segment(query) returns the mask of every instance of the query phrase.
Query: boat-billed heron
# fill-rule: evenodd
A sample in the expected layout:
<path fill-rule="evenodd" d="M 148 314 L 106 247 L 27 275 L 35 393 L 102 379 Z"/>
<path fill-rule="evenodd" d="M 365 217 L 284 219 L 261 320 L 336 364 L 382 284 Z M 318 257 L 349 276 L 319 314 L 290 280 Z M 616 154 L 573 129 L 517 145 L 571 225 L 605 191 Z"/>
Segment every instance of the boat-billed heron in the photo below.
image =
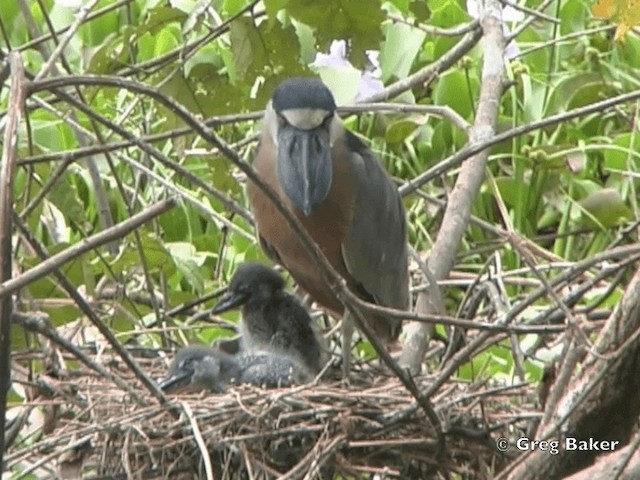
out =
<path fill-rule="evenodd" d="M 260 141 L 254 164 L 256 170 L 300 221 L 334 267 L 346 281 L 350 289 L 366 300 L 384 306 L 407 310 L 409 306 L 409 289 L 406 218 L 403 203 L 394 183 L 372 151 L 355 135 L 345 128 L 336 112 L 336 104 L 330 91 L 320 80 L 311 78 L 292 78 L 279 85 L 266 109 Z M 344 307 L 325 281 L 318 268 L 282 215 L 257 185 L 249 181 L 247 191 L 261 244 L 268 255 L 287 269 L 298 283 L 319 304 L 338 315 L 344 315 Z M 379 339 L 388 344 L 399 337 L 401 320 L 369 314 L 365 318 Z M 343 367 L 346 376 L 349 369 L 351 327 L 343 329 Z"/>
<path fill-rule="evenodd" d="M 278 272 L 264 265 L 257 263 L 249 262 L 240 265 L 233 274 L 226 292 L 211 313 L 217 314 L 240 306 L 242 310 L 242 320 L 240 324 L 241 352 L 269 351 L 285 355 L 298 361 L 314 374 L 320 371 L 324 357 L 322 343 L 307 310 L 296 297 L 284 291 L 285 282 Z"/>
<path fill-rule="evenodd" d="M 216 349 L 204 346 L 189 346 L 181 349 L 177 352 L 169 367 L 167 376 L 159 382 L 159 387 L 167 393 L 186 392 L 195 392 L 205 390 L 217 393 L 223 393 L 230 384 L 241 384 L 246 383 L 267 388 L 287 387 L 296 384 L 306 383 L 312 379 L 311 375 L 306 369 L 291 358 L 271 352 L 259 352 L 234 356 L 222 352 Z"/>

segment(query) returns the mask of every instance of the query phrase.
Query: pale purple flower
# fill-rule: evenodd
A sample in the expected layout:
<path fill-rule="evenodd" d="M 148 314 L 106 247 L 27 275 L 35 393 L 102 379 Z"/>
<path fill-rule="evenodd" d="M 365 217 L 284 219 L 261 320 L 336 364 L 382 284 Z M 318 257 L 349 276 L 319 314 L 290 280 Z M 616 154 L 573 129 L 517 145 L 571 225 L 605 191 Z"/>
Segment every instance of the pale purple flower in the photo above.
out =
<path fill-rule="evenodd" d="M 379 51 L 370 50 L 366 52 L 370 65 L 362 72 L 360 72 L 360 79 L 355 97 L 353 100 L 358 101 L 379 92 L 384 89 L 384 83 L 380 80 L 381 72 L 378 60 Z M 313 66 L 338 70 L 343 69 L 358 71 L 349 61 L 346 57 L 346 51 L 347 45 L 345 40 L 334 40 L 331 44 L 329 54 L 317 53 L 314 61 Z"/>

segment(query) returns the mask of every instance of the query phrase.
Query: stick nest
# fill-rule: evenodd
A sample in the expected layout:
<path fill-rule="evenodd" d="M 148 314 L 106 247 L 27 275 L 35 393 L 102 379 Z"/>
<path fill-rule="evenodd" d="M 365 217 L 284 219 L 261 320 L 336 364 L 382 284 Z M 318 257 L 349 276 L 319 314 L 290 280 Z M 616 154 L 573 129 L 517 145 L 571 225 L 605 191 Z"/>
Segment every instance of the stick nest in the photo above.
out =
<path fill-rule="evenodd" d="M 510 459 L 496 449 L 495 438 L 513 436 L 514 430 L 524 432 L 536 416 L 531 406 L 533 395 L 529 386 L 501 388 L 497 385 L 449 383 L 430 399 L 441 422 L 445 446 L 438 443 L 436 429 L 423 410 L 398 379 L 367 365 L 353 372 L 351 385 L 347 387 L 339 382 L 314 384 L 274 390 L 265 390 L 250 386 L 238 386 L 221 395 L 210 394 L 170 396 L 166 405 L 151 397 L 120 361 L 113 358 L 105 364 L 139 392 L 143 403 L 134 402 L 130 395 L 92 372 L 76 371 L 57 379 L 43 376 L 31 387 L 33 402 L 19 407 L 24 416 L 20 434 L 7 453 L 7 466 L 22 471 L 31 470 L 40 478 L 212 478 L 216 479 L 391 478 L 444 478 L 455 473 L 466 478 L 489 478 Z M 145 366 L 154 378 L 161 377 L 165 369 L 162 359 L 146 360 Z M 421 391 L 430 386 L 430 377 L 419 377 L 414 380 Z M 42 421 L 38 428 L 34 427 L 34 411 L 40 412 Z"/>

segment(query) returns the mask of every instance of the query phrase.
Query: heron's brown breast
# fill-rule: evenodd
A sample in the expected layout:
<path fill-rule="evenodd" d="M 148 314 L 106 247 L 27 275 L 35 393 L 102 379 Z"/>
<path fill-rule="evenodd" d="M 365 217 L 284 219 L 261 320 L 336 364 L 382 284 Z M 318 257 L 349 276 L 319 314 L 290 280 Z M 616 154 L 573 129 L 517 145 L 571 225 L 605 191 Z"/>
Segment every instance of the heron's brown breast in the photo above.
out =
<path fill-rule="evenodd" d="M 334 268 L 350 283 L 354 282 L 345 267 L 342 255 L 342 244 L 351 222 L 355 197 L 350 165 L 346 159 L 337 159 L 333 153 L 333 181 L 326 200 L 307 217 L 295 207 L 280 187 L 276 172 L 274 144 L 267 138 L 263 137 L 254 166 L 263 179 L 273 187 L 279 197 L 300 221 L 312 238 L 318 245 Z M 316 264 L 303 247 L 296 234 L 289 226 L 285 219 L 257 185 L 248 181 L 247 191 L 260 236 L 276 251 L 282 262 L 296 280 L 312 297 L 316 302 L 338 314 L 343 313 L 343 307 L 339 300 L 335 297 Z"/>

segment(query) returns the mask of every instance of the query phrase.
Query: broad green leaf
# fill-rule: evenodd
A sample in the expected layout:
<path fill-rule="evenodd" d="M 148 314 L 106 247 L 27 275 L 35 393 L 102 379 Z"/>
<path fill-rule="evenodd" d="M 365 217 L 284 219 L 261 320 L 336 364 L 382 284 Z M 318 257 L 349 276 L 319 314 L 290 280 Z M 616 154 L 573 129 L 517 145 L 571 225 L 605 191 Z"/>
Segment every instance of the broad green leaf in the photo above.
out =
<path fill-rule="evenodd" d="M 240 79 L 244 79 L 253 65 L 266 57 L 266 50 L 256 28 L 251 19 L 247 18 L 240 18 L 230 24 L 230 37 L 236 73 Z"/>
<path fill-rule="evenodd" d="M 173 8 L 182 12 L 188 15 L 188 14 L 192 13 L 197 6 L 199 2 L 196 0 L 170 0 L 170 4 Z"/>
<path fill-rule="evenodd" d="M 141 232 L 142 251 L 144 252 L 146 265 L 152 273 L 157 272 L 163 272 L 168 276 L 175 270 L 175 264 L 171 256 L 162 242 L 161 242 L 151 234 L 145 234 Z M 138 249 L 133 245 L 128 245 L 124 250 L 110 266 L 115 273 L 124 275 L 139 271 L 141 267 Z"/>
<path fill-rule="evenodd" d="M 437 82 L 433 92 L 433 97 L 435 105 L 446 105 L 453 109 L 464 118 L 469 118 L 472 111 L 473 103 L 469 95 L 467 81 L 465 75 L 460 70 L 453 70 L 441 76 Z"/>
<path fill-rule="evenodd" d="M 603 95 L 612 95 L 616 94 L 615 88 L 603 79 L 601 74 L 597 73 L 582 73 L 563 77 L 558 83 L 549 102 L 548 114 L 560 112 L 569 109 L 577 108 L 603 99 Z"/>
<path fill-rule="evenodd" d="M 514 207 L 518 202 L 518 192 L 522 187 L 521 182 L 519 182 L 515 179 L 511 177 L 499 177 L 494 180 L 497 186 L 500 193 L 501 198 L 508 207 Z"/>
<path fill-rule="evenodd" d="M 408 136 L 414 132 L 419 125 L 416 122 L 409 119 L 403 119 L 391 123 L 386 131 L 385 138 L 386 142 L 391 144 L 403 142 Z"/>
<path fill-rule="evenodd" d="M 361 76 L 361 72 L 353 67 L 336 68 L 316 67 L 317 70 L 322 80 L 329 88 L 332 92 L 338 105 L 353 104 L 359 87 Z"/>
<path fill-rule="evenodd" d="M 274 19 L 276 14 L 283 8 L 288 4 L 289 0 L 264 0 L 265 8 L 270 19 Z"/>
<path fill-rule="evenodd" d="M 384 19 L 380 0 L 361 0 L 355 1 L 333 0 L 327 0 L 320 2 L 316 0 L 290 0 L 286 7 L 287 12 L 295 19 L 306 24 L 315 30 L 319 51 L 327 51 L 331 42 L 337 39 L 347 40 L 349 44 L 349 59 L 356 68 L 360 68 L 364 62 L 366 50 L 379 49 L 379 45 L 382 39 L 381 25 Z"/>
<path fill-rule="evenodd" d="M 204 288 L 204 281 L 199 271 L 199 267 L 204 263 L 206 256 L 201 255 L 197 252 L 192 244 L 185 242 L 177 242 L 165 244 L 171 255 L 178 269 L 185 279 L 193 288 L 197 292 L 201 293 Z"/>
<path fill-rule="evenodd" d="M 53 188 L 48 198 L 59 210 L 65 214 L 66 218 L 70 221 L 80 225 L 85 221 L 85 210 L 84 205 L 80 202 L 78 193 L 75 185 L 71 182 L 65 181 L 65 176 Z"/>
<path fill-rule="evenodd" d="M 184 21 L 187 17 L 185 13 L 179 9 L 166 7 L 157 7 L 150 11 L 144 22 L 139 26 L 135 32 L 137 37 L 144 33 L 149 32 L 155 35 L 159 33 L 169 26 Z"/>
<path fill-rule="evenodd" d="M 562 35 L 567 35 L 583 28 L 585 24 L 585 20 L 591 17 L 588 6 L 583 0 L 568 0 L 562 3 L 562 7 L 560 10 L 560 21 L 559 26 Z"/>
<path fill-rule="evenodd" d="M 118 12 L 114 10 L 100 15 L 100 21 L 84 22 L 78 31 L 80 40 L 82 38 L 83 47 L 94 46 L 99 46 L 109 38 L 121 30 L 123 26 L 121 22 L 121 18 Z M 133 5 L 130 12 L 134 15 L 139 13 Z M 74 12 L 73 19 L 77 18 Z"/>
<path fill-rule="evenodd" d="M 306 65 L 310 64 L 314 61 L 316 53 L 315 44 L 316 43 L 313 29 L 306 24 L 293 20 L 292 22 L 299 40 L 301 62 Z"/>
<path fill-rule="evenodd" d="M 166 27 L 161 30 L 156 36 L 156 42 L 154 50 L 154 56 L 161 56 L 173 50 L 181 44 L 180 35 L 177 28 Z"/>
<path fill-rule="evenodd" d="M 619 148 L 607 148 L 603 150 L 604 160 L 603 168 L 613 170 L 622 171 L 626 171 L 628 162 L 635 166 L 636 171 L 640 170 L 640 158 L 637 157 L 640 153 L 640 136 L 636 133 L 622 133 L 613 139 L 612 145 Z M 631 144 L 633 138 L 633 147 Z"/>
<path fill-rule="evenodd" d="M 218 49 L 215 45 L 212 44 L 206 45 L 185 61 L 184 68 L 184 76 L 189 77 L 193 68 L 202 65 L 207 67 L 211 67 L 217 71 L 223 64 L 223 60 L 220 55 Z"/>
<path fill-rule="evenodd" d="M 611 228 L 620 221 L 631 217 L 631 213 L 617 190 L 606 188 L 593 193 L 578 203 L 589 215 L 583 216 L 583 222 L 594 227 L 598 224 L 605 228 Z M 598 223 L 594 224 L 594 219 Z"/>
<path fill-rule="evenodd" d="M 385 83 L 391 78 L 402 79 L 409 75 L 412 66 L 426 35 L 424 31 L 418 29 L 405 24 L 397 23 L 393 23 L 386 26 L 386 38 L 380 54 L 380 65 L 382 72 L 382 79 Z"/>
<path fill-rule="evenodd" d="M 427 7 L 427 3 L 423 0 L 413 0 L 410 5 L 410 11 L 418 22 L 425 22 L 430 19 L 431 14 L 431 10 Z"/>
<path fill-rule="evenodd" d="M 249 2 L 246 0 L 224 0 L 223 5 L 224 11 L 230 16 L 234 15 L 247 6 Z"/>
<path fill-rule="evenodd" d="M 299 60 L 299 44 L 295 29 L 292 25 L 284 27 L 277 21 L 270 27 L 268 22 L 263 22 L 257 27 L 250 18 L 243 17 L 236 20 L 230 26 L 230 36 L 235 72 L 239 80 L 244 81 L 263 75 L 269 79 L 278 78 L 273 76 L 288 72 L 288 76 L 296 74 L 301 68 Z M 270 97 L 272 90 L 270 90 L 268 97 L 259 98 L 262 92 L 258 92 L 258 100 L 262 107 Z M 287 55 L 282 55 L 283 50 L 289 52 Z"/>
<path fill-rule="evenodd" d="M 459 2 L 456 0 L 427 0 L 427 4 L 431 12 L 430 22 L 429 23 L 435 26 L 449 28 L 465 22 L 469 20 L 469 16 L 467 12 L 461 8 Z"/>

